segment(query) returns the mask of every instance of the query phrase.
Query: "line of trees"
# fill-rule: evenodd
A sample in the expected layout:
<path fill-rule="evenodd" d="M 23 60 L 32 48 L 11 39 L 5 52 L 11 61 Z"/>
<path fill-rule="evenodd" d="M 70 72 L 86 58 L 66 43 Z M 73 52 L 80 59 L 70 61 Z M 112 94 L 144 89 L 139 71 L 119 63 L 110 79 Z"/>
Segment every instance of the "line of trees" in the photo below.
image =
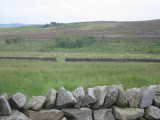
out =
<path fill-rule="evenodd" d="M 56 47 L 67 48 L 73 48 L 77 47 L 81 48 L 79 47 L 89 46 L 98 41 L 96 39 L 94 36 L 89 36 L 87 37 L 82 37 L 78 38 L 75 40 L 69 39 L 71 38 L 57 37 L 56 40 Z"/>

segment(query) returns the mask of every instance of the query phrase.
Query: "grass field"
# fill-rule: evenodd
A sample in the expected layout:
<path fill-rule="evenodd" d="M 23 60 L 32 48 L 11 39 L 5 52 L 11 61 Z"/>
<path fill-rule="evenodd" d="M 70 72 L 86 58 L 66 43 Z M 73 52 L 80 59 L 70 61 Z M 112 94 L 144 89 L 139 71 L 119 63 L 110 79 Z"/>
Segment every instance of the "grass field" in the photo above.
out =
<path fill-rule="evenodd" d="M 159 73 L 160 69 L 160 64 L 152 63 L 57 63 L 53 62 L 35 61 L 19 60 L 21 61 L 11 60 L 0 60 L 0 94 L 7 92 L 10 96 L 17 92 L 21 92 L 27 95 L 28 97 L 34 95 L 45 95 L 49 88 L 53 88 L 57 90 L 63 86 L 69 90 L 74 90 L 78 86 L 83 86 L 85 89 L 89 87 L 94 87 L 98 85 L 103 85 L 122 84 L 125 89 L 133 87 L 139 87 L 152 84 L 160 84 L 160 79 L 159 81 L 160 75 Z"/>
<path fill-rule="evenodd" d="M 69 90 L 74 90 L 78 86 L 83 86 L 84 88 L 93 87 L 101 85 L 105 85 L 122 84 L 125 89 L 135 87 L 139 87 L 154 84 L 160 84 L 160 63 L 134 63 L 130 62 L 126 63 L 121 62 L 117 63 L 106 62 L 100 63 L 96 62 L 72 63 L 64 62 L 64 59 L 69 57 L 80 58 L 137 58 L 156 59 L 160 59 L 160 20 L 154 20 L 152 21 L 130 22 L 93 22 L 75 23 L 65 24 L 61 26 L 55 27 L 42 28 L 42 26 L 32 26 L 8 28 L 0 28 L 0 57 L 6 56 L 13 57 L 56 57 L 59 62 L 43 61 L 15 60 L 0 60 L 0 94 L 7 92 L 11 96 L 17 92 L 21 92 L 25 94 L 29 97 L 33 95 L 45 95 L 47 91 L 51 88 L 58 90 L 62 86 Z M 73 40 L 84 36 L 92 36 L 96 38 L 96 42 L 87 46 L 68 48 L 60 48 L 55 45 L 55 37 L 62 37 L 69 38 Z M 11 39 L 21 37 L 24 39 L 19 42 L 6 43 L 6 39 Z"/>

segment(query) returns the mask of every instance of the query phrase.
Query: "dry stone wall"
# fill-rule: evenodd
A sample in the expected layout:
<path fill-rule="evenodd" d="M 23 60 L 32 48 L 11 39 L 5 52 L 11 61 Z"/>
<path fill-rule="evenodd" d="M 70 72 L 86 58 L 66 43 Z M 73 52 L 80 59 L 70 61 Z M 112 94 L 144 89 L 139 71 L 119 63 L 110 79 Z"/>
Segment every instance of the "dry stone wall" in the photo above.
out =
<path fill-rule="evenodd" d="M 72 91 L 68 91 L 63 87 L 59 89 L 59 91 L 53 90 L 55 89 L 50 89 L 46 95 L 42 96 L 33 96 L 27 100 L 26 96 L 21 93 L 15 93 L 12 97 L 8 97 L 7 92 L 0 96 L 0 120 L 155 120 L 160 120 L 160 85 L 152 85 L 139 88 L 132 88 L 125 91 L 121 85 L 110 85 L 108 86 L 97 86 L 93 88 L 89 88 L 85 91 L 83 87 L 79 87 Z"/>
<path fill-rule="evenodd" d="M 129 59 L 113 58 L 65 58 L 65 62 L 145 62 L 147 63 L 151 62 L 156 63 L 160 63 L 160 59 Z M 33 57 L 0 57 L 0 61 L 2 59 L 8 60 L 6 59 L 12 60 L 10 59 L 19 60 L 35 60 L 48 61 L 52 61 L 57 62 L 57 59 L 55 58 L 49 58 Z"/>
<path fill-rule="evenodd" d="M 68 62 L 147 62 L 145 63 L 151 62 L 160 63 L 160 59 L 125 59 L 121 58 L 123 59 L 119 58 L 65 58 L 65 61 Z"/>
<path fill-rule="evenodd" d="M 10 59 L 19 60 L 35 60 L 48 61 L 53 61 L 57 62 L 57 59 L 55 58 L 48 58 L 34 57 L 0 57 L 0 59 L 7 59 L 12 60 Z"/>

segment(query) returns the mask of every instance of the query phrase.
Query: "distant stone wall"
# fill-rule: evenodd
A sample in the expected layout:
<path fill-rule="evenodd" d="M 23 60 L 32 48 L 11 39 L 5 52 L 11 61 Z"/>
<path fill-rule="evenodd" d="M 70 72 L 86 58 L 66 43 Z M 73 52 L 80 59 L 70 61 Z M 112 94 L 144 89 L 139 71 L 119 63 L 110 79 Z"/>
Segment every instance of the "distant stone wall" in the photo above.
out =
<path fill-rule="evenodd" d="M 160 59 L 128 59 L 112 58 L 65 58 L 65 61 L 68 62 L 151 62 L 160 63 Z M 57 59 L 55 58 L 49 58 L 33 57 L 0 57 L 0 59 L 8 59 L 23 60 L 36 60 L 49 61 L 53 61 L 57 62 Z"/>
<path fill-rule="evenodd" d="M 65 58 L 65 61 L 68 62 L 155 62 L 160 63 L 160 59 L 127 59 L 113 58 Z"/>
<path fill-rule="evenodd" d="M 108 86 L 97 86 L 93 88 L 89 88 L 85 91 L 83 87 L 79 87 L 75 89 L 75 90 L 71 92 L 62 87 L 57 91 L 51 88 L 45 96 L 33 96 L 27 100 L 26 96 L 22 93 L 18 93 L 14 94 L 11 98 L 8 98 L 7 92 L 0 96 L 0 120 L 148 120 L 152 119 L 160 120 L 160 85 L 155 85 L 147 86 L 139 88 L 132 88 L 124 91 L 122 85 L 110 85 Z"/>
<path fill-rule="evenodd" d="M 33 57 L 0 57 L 0 59 L 9 59 L 22 60 L 35 60 L 48 61 L 53 61 L 57 62 L 57 59 L 55 58 L 47 58 Z"/>

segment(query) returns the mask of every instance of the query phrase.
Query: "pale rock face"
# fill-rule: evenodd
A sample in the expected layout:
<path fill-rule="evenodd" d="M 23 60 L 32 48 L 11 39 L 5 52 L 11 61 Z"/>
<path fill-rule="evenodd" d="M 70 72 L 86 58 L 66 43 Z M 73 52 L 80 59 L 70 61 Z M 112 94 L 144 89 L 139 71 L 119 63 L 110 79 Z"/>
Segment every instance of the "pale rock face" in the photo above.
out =
<path fill-rule="evenodd" d="M 66 119 L 68 118 L 64 117 L 59 120 L 68 120 Z"/>
<path fill-rule="evenodd" d="M 43 107 L 46 109 L 50 109 L 54 107 L 55 105 L 56 99 L 57 91 L 53 89 L 50 89 L 47 94 L 46 97 L 47 99 Z"/>
<path fill-rule="evenodd" d="M 160 119 L 160 109 L 158 107 L 152 106 L 150 106 L 146 108 L 145 111 L 145 115 L 144 115 L 146 119 Z"/>
<path fill-rule="evenodd" d="M 75 109 L 69 108 L 65 108 L 61 110 L 63 111 L 65 116 L 69 117 L 69 120 L 93 120 L 92 115 L 92 110 L 91 110 L 88 108 L 83 108 Z"/>
<path fill-rule="evenodd" d="M 12 108 L 17 109 L 23 108 L 24 104 L 26 103 L 27 99 L 25 95 L 21 93 L 16 93 L 16 94 L 12 96 L 9 100 L 9 102 Z"/>
<path fill-rule="evenodd" d="M 47 98 L 44 96 L 32 96 L 26 103 L 24 106 L 24 109 L 29 109 L 37 111 L 38 110 L 42 109 L 42 107 L 45 102 Z"/>
<path fill-rule="evenodd" d="M 148 87 L 144 87 L 140 88 L 142 92 L 142 95 L 141 100 L 139 106 L 141 108 L 145 108 L 151 105 L 152 105 L 153 100 L 155 92 L 155 90 L 156 86 L 150 86 Z"/>
<path fill-rule="evenodd" d="M 80 108 L 82 105 L 83 99 L 85 96 L 84 88 L 83 87 L 79 87 L 75 89 L 72 93 L 75 98 L 76 98 L 77 102 L 74 106 L 76 108 Z"/>
<path fill-rule="evenodd" d="M 94 115 L 94 120 L 115 120 L 115 119 L 112 113 L 112 109 L 101 109 L 97 110 L 94 110 L 94 112 L 93 117 Z"/>
<path fill-rule="evenodd" d="M 107 86 L 107 91 L 108 91 L 106 95 L 106 96 L 103 107 L 105 108 L 109 108 L 110 107 L 115 103 L 116 103 L 117 98 L 118 96 L 118 92 L 117 87 L 113 85 L 114 86 Z"/>
<path fill-rule="evenodd" d="M 117 106 L 122 107 L 127 107 L 128 103 L 127 99 L 125 95 L 125 93 L 122 87 L 122 85 L 118 85 L 117 87 L 118 93 L 117 101 L 116 102 Z"/>
<path fill-rule="evenodd" d="M 105 103 L 104 102 L 107 92 L 107 86 L 98 86 L 94 88 L 94 92 L 97 99 L 97 102 L 92 105 L 92 108 L 96 108 L 103 107 L 101 106 Z"/>
<path fill-rule="evenodd" d="M 134 108 L 138 108 L 138 106 L 142 96 L 142 90 L 141 92 L 140 88 L 132 88 L 127 90 L 126 90 L 125 94 L 127 99 L 129 103 L 129 106 Z"/>
<path fill-rule="evenodd" d="M 155 94 L 154 99 L 155 106 L 160 107 L 160 95 L 156 95 Z"/>
<path fill-rule="evenodd" d="M 0 97 L 4 97 L 6 100 L 10 99 L 8 97 L 8 95 L 9 94 L 5 93 L 0 96 Z"/>
<path fill-rule="evenodd" d="M 154 97 L 154 102 L 155 106 L 160 108 L 160 85 L 158 86 L 157 86 Z"/>
<path fill-rule="evenodd" d="M 77 101 L 76 100 L 72 94 L 72 93 L 68 91 L 64 88 L 63 87 L 61 88 L 60 89 L 57 96 L 56 105 L 57 108 L 62 108 L 74 105 Z"/>
<path fill-rule="evenodd" d="M 144 115 L 144 109 L 134 108 L 121 108 L 114 106 L 113 106 L 112 110 L 113 108 L 113 113 L 116 119 L 121 120 L 136 120 Z"/>
<path fill-rule="evenodd" d="M 63 116 L 63 112 L 60 110 L 50 109 L 48 110 L 44 110 L 36 111 L 26 110 L 25 112 L 28 117 L 32 120 L 60 120 Z"/>
<path fill-rule="evenodd" d="M 96 102 L 97 100 L 97 99 L 94 92 L 94 88 L 88 88 L 86 92 L 86 94 L 84 98 L 83 97 L 83 101 L 82 106 L 85 106 Z"/>
<path fill-rule="evenodd" d="M 11 115 L 7 116 L 0 116 L 0 120 L 31 120 L 27 117 L 22 113 L 17 110 L 13 110 Z"/>
<path fill-rule="evenodd" d="M 10 115 L 11 113 L 11 108 L 8 102 L 4 97 L 0 97 L 0 115 Z"/>

